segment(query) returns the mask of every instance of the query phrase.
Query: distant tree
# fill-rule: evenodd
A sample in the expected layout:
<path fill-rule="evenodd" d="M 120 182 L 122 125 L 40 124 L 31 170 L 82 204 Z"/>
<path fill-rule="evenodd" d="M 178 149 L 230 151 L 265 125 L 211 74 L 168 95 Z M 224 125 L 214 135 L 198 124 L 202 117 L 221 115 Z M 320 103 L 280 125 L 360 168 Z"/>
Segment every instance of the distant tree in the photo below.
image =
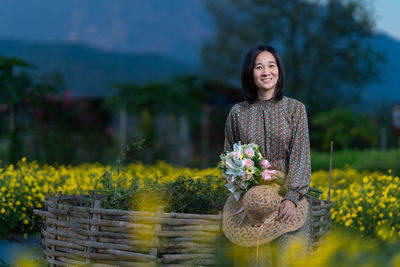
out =
<path fill-rule="evenodd" d="M 17 114 L 29 87 L 31 84 L 31 80 L 27 74 L 23 69 L 31 66 L 30 64 L 20 59 L 12 57 L 13 58 L 4 57 L 0 56 L 0 103 L 6 104 L 9 112 L 9 136 L 8 159 L 8 163 L 14 163 L 20 158 L 22 150 L 22 145 L 19 136 L 19 129 L 17 123 Z M 19 67 L 19 71 L 15 70 Z"/>
<path fill-rule="evenodd" d="M 202 77 L 188 75 L 190 76 L 178 76 L 173 78 L 169 83 L 163 82 L 152 82 L 145 85 L 127 84 L 115 84 L 116 93 L 109 101 L 110 105 L 126 111 L 128 113 L 137 115 L 140 119 L 140 128 L 145 137 L 147 146 L 153 151 L 157 142 L 155 129 L 154 118 L 162 113 L 170 114 L 175 118 L 182 116 L 188 117 L 189 125 L 190 135 L 195 137 L 195 140 L 199 140 L 202 115 L 203 103 L 208 100 L 212 94 L 206 88 L 206 82 Z"/>
<path fill-rule="evenodd" d="M 313 116 L 310 122 L 310 135 L 311 145 L 313 149 L 328 151 L 329 147 L 330 141 L 334 140 L 336 148 L 343 149 L 349 149 L 353 148 L 362 149 L 376 147 L 378 143 L 378 125 L 368 115 L 355 113 L 348 109 L 344 108 L 340 108 L 322 112 L 320 112 Z"/>
<path fill-rule="evenodd" d="M 44 80 L 31 76 L 26 70 L 33 67 L 31 64 L 15 57 L 6 57 L 0 56 L 0 103 L 5 104 L 6 108 L 9 113 L 9 134 L 8 157 L 7 161 L 10 163 L 15 163 L 22 157 L 22 143 L 20 137 L 21 129 L 17 119 L 19 113 L 26 103 L 33 103 L 38 104 L 44 95 L 49 92 L 56 92 L 57 89 L 50 80 Z"/>
<path fill-rule="evenodd" d="M 206 4 L 214 19 L 216 28 L 216 34 L 205 42 L 202 50 L 204 70 L 208 74 L 221 79 L 238 81 L 240 77 L 240 70 L 244 56 L 248 49 L 257 44 L 264 44 L 271 45 L 277 48 L 283 58 L 287 74 L 286 93 L 305 102 L 312 111 L 325 110 L 347 104 L 357 99 L 361 86 L 378 77 L 381 58 L 378 51 L 373 48 L 369 41 L 373 31 L 373 19 L 363 0 L 329 0 L 325 1 L 313 0 L 239 0 L 235 1 L 227 0 L 205 0 Z"/>

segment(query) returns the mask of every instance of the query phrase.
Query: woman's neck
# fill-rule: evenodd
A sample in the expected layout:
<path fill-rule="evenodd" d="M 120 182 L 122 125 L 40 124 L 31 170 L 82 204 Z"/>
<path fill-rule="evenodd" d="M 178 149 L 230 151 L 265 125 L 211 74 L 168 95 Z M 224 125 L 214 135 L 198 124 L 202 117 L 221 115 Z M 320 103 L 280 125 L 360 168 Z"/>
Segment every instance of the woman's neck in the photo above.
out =
<path fill-rule="evenodd" d="M 271 90 L 258 90 L 257 95 L 259 100 L 269 100 L 273 98 L 274 96 L 275 89 Z"/>

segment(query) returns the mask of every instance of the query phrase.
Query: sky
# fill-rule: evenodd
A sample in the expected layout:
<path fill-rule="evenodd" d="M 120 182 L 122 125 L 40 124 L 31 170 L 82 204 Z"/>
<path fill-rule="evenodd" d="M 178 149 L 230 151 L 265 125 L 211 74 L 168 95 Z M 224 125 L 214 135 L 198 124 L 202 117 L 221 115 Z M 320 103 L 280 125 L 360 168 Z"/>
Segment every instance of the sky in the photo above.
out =
<path fill-rule="evenodd" d="M 377 30 L 386 32 L 396 39 L 400 40 L 400 0 L 374 0 L 372 6 L 374 7 L 374 11 L 376 20 L 376 26 Z"/>

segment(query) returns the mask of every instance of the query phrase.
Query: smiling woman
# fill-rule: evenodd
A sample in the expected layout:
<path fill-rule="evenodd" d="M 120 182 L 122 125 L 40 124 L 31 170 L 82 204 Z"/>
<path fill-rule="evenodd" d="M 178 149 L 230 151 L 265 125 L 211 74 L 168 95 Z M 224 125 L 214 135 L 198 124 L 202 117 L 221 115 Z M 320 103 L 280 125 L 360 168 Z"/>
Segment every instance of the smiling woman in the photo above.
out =
<path fill-rule="evenodd" d="M 302 252 L 295 256 L 303 256 L 312 250 L 310 203 L 305 196 L 309 189 L 311 170 L 309 140 L 307 117 L 304 105 L 297 100 L 283 96 L 285 73 L 282 61 L 277 51 L 273 47 L 259 45 L 252 48 L 248 53 L 245 58 L 242 70 L 242 87 L 246 100 L 233 106 L 227 118 L 225 132 L 225 151 L 232 151 L 234 144 L 240 142 L 244 144 L 254 143 L 258 145 L 262 156 L 270 162 L 272 168 L 280 172 L 286 178 L 284 186 L 279 192 L 282 200 L 279 204 L 279 210 L 275 223 L 284 230 L 269 240 L 254 240 L 257 235 L 246 235 L 243 227 L 252 221 L 253 210 L 240 202 L 252 197 L 246 194 L 235 203 L 230 196 L 225 204 L 223 216 L 223 229 L 226 235 L 235 245 L 247 247 L 250 261 L 246 265 L 255 266 L 271 266 L 274 262 L 283 265 L 290 259 L 288 249 L 292 242 L 302 242 Z M 267 229 L 268 213 L 269 207 L 261 203 L 264 213 L 263 222 L 259 227 L 260 236 Z M 306 217 L 297 231 L 289 227 L 300 213 Z M 230 211 L 234 205 L 243 206 L 243 212 L 230 216 Z M 261 187 L 260 192 L 267 192 L 264 187 L 271 187 L 270 183 L 255 187 Z M 276 256 L 271 253 L 272 247 L 276 247 L 279 252 Z M 247 238 L 246 242 L 239 243 L 235 240 Z M 268 194 L 261 197 L 268 200 Z"/>

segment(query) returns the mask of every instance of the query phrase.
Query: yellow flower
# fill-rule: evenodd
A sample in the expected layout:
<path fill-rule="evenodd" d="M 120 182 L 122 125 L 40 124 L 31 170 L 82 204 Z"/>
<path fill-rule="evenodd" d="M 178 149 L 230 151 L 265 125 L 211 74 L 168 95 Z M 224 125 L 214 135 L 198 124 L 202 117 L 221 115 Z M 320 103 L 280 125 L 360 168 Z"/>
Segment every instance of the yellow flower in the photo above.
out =
<path fill-rule="evenodd" d="M 364 231 L 365 229 L 364 225 L 363 227 L 362 225 L 360 228 L 360 231 Z"/>
<path fill-rule="evenodd" d="M 1 208 L 0 213 L 3 214 L 7 211 L 3 208 Z"/>
<path fill-rule="evenodd" d="M 346 221 L 345 224 L 346 226 L 350 226 L 352 224 L 353 220 L 351 219 L 350 219 Z"/>

